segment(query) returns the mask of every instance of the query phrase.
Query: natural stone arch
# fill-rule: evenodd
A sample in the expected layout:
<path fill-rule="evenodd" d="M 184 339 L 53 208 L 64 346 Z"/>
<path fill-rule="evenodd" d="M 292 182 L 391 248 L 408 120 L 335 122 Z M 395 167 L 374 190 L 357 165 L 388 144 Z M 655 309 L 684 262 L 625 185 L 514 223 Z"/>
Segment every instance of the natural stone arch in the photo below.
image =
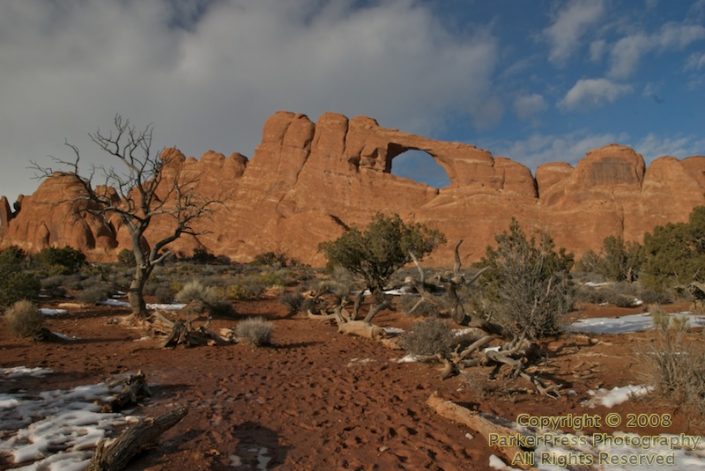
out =
<path fill-rule="evenodd" d="M 451 179 L 445 168 L 429 153 L 420 149 L 410 148 L 406 148 L 399 146 L 390 146 L 388 160 L 388 172 L 396 176 L 408 179 L 418 183 L 438 189 L 449 187 L 451 183 Z"/>

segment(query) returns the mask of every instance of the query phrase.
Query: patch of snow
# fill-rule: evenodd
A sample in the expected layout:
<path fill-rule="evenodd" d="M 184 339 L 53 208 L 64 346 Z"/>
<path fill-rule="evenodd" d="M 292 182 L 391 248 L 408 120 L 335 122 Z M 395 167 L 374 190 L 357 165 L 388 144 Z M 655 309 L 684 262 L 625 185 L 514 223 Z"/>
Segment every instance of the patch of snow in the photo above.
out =
<path fill-rule="evenodd" d="M 596 391 L 592 391 L 587 392 L 593 397 L 585 404 L 591 407 L 601 405 L 609 408 L 627 401 L 632 397 L 641 396 L 646 394 L 654 390 L 653 386 L 635 385 L 629 385 L 621 387 L 614 387 L 613 389 L 609 390 L 602 388 Z"/>
<path fill-rule="evenodd" d="M 182 309 L 187 305 L 183 304 L 165 304 L 149 303 L 145 306 L 150 310 L 158 310 L 173 311 Z M 98 304 L 115 307 L 130 307 L 129 302 L 119 300 L 115 299 L 107 299 L 98 303 Z"/>
<path fill-rule="evenodd" d="M 495 455 L 491 455 L 489 458 L 489 464 L 490 468 L 495 469 L 501 471 L 520 471 L 520 469 L 509 466 L 500 458 Z"/>
<path fill-rule="evenodd" d="M 30 368 L 22 366 L 17 367 L 9 368 L 0 368 L 0 376 L 7 378 L 15 378 L 23 376 L 41 377 L 52 372 L 52 369 L 38 367 L 34 368 Z"/>
<path fill-rule="evenodd" d="M 49 316 L 54 316 L 67 314 L 69 312 L 65 309 L 45 308 L 40 308 L 39 311 L 42 315 Z"/>
<path fill-rule="evenodd" d="M 611 285 L 613 283 L 609 282 L 593 282 L 589 281 L 583 284 L 588 287 L 590 287 L 597 288 Z"/>
<path fill-rule="evenodd" d="M 269 451 L 266 447 L 262 447 L 258 449 L 257 458 L 257 467 L 258 471 L 267 471 L 269 462 L 273 459 L 269 455 Z"/>
<path fill-rule="evenodd" d="M 101 301 L 97 304 L 115 307 L 129 307 L 130 305 L 128 302 L 122 301 L 115 299 L 105 299 L 107 300 Z"/>
<path fill-rule="evenodd" d="M 154 310 L 176 311 L 179 310 L 183 309 L 186 305 L 187 304 L 147 304 L 147 309 Z"/>
<path fill-rule="evenodd" d="M 475 332 L 477 329 L 473 328 L 465 328 L 461 329 L 457 329 L 453 330 L 453 334 L 458 337 L 461 336 L 471 333 Z"/>
<path fill-rule="evenodd" d="M 125 424 L 135 419 L 118 413 L 103 413 L 98 402 L 106 402 L 112 398 L 112 391 L 103 383 L 81 386 L 68 390 L 55 390 L 42 392 L 37 395 L 19 394 L 0 395 L 0 404 L 12 404 L 7 407 L 0 407 L 0 434 L 3 438 L 0 442 L 0 453 L 9 455 L 15 464 L 26 463 L 26 467 L 19 469 L 48 470 L 82 470 L 86 468 L 93 454 L 93 450 L 99 441 L 116 426 Z"/>
<path fill-rule="evenodd" d="M 596 334 L 618 334 L 642 331 L 650 329 L 654 327 L 652 316 L 648 313 L 643 313 L 610 318 L 601 317 L 579 320 L 569 325 L 566 330 L 573 332 L 589 333 Z M 688 311 L 671 315 L 681 317 L 685 317 L 691 327 L 696 327 L 705 326 L 705 316 L 694 314 Z"/>
<path fill-rule="evenodd" d="M 483 349 L 483 353 L 484 352 L 492 351 L 499 352 L 501 348 L 501 346 L 494 346 L 492 347 L 488 347 Z"/>
<path fill-rule="evenodd" d="M 72 341 L 79 340 L 79 338 L 75 336 L 71 336 L 58 332 L 53 332 L 54 334 L 55 335 L 63 340 L 68 341 Z"/>
<path fill-rule="evenodd" d="M 386 334 L 395 335 L 400 335 L 405 333 L 405 330 L 397 327 L 383 327 L 384 330 Z"/>
<path fill-rule="evenodd" d="M 403 357 L 396 360 L 397 363 L 413 363 L 418 361 L 418 359 L 416 355 L 410 354 L 408 354 Z"/>

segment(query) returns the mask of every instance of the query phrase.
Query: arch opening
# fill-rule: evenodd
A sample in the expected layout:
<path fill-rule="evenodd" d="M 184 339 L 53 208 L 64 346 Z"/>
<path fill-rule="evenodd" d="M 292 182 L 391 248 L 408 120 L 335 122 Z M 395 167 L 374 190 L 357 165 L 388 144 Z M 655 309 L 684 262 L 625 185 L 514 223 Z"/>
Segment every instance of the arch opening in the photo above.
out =
<path fill-rule="evenodd" d="M 390 173 L 396 176 L 404 178 L 438 189 L 444 188 L 450 185 L 451 181 L 445 169 L 440 165 L 436 161 L 431 155 L 423 151 L 414 149 L 409 149 L 393 157 L 391 163 L 391 169 Z"/>

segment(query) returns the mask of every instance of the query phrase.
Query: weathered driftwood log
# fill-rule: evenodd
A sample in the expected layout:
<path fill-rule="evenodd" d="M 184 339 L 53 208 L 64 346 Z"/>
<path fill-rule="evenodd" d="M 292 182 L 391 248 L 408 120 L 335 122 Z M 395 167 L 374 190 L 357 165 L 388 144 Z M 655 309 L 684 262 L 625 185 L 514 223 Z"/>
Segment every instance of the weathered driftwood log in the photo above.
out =
<path fill-rule="evenodd" d="M 178 423 L 187 413 L 187 409 L 182 407 L 171 411 L 157 417 L 144 419 L 124 430 L 121 435 L 109 444 L 104 440 L 100 441 L 88 469 L 90 471 L 114 471 L 123 470 L 134 456 L 155 443 L 160 435 Z"/>
<path fill-rule="evenodd" d="M 466 426 L 480 434 L 494 450 L 503 455 L 508 461 L 512 461 L 518 454 L 524 451 L 516 445 L 508 444 L 504 441 L 496 440 L 497 437 L 505 438 L 514 437 L 521 439 L 521 433 L 489 419 L 485 417 L 478 412 L 469 410 L 450 401 L 442 399 L 434 393 L 427 399 L 427 405 L 442 417 Z M 533 469 L 528 465 L 524 465 L 518 464 L 524 469 Z"/>
<path fill-rule="evenodd" d="M 444 284 L 445 292 L 445 296 L 437 296 L 431 293 L 430 286 L 425 279 L 425 274 L 416 256 L 410 252 L 410 256 L 416 266 L 419 273 L 419 282 L 412 282 L 413 286 L 422 298 L 410 309 L 409 313 L 413 313 L 423 302 L 428 302 L 438 307 L 441 312 L 448 315 L 461 325 L 466 325 L 470 320 L 470 316 L 466 313 L 463 302 L 459 294 L 460 288 L 464 286 L 471 286 L 484 272 L 488 268 L 484 268 L 477 272 L 472 278 L 468 280 L 461 271 L 462 265 L 459 253 L 460 246 L 464 240 L 459 240 L 456 244 L 454 251 L 455 255 L 455 261 L 453 271 L 440 275 L 437 280 Z"/>
<path fill-rule="evenodd" d="M 140 400 L 151 396 L 151 392 L 147 384 L 145 374 L 139 370 L 136 374 L 132 374 L 125 377 L 119 377 L 112 380 L 108 381 L 108 386 L 111 391 L 117 391 L 115 396 L 108 405 L 111 412 L 118 412 L 132 406 L 136 405 Z"/>
<path fill-rule="evenodd" d="M 377 340 L 384 338 L 385 332 L 383 328 L 363 321 L 350 321 L 346 322 L 338 323 L 338 332 L 349 335 L 353 335 Z"/>

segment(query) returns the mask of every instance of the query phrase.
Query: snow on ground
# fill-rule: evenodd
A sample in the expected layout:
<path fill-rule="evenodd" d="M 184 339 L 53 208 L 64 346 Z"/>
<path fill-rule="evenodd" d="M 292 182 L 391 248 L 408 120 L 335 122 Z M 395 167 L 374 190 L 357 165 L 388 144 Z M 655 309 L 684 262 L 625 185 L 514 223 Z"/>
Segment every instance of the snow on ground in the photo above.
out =
<path fill-rule="evenodd" d="M 106 384 L 100 384 L 80 386 L 69 390 L 58 390 L 46 391 L 35 394 L 24 393 L 0 394 L 0 434 L 3 438 L 0 442 L 0 453 L 8 455 L 14 464 L 25 464 L 22 470 L 82 470 L 86 468 L 92 456 L 96 444 L 115 426 L 122 425 L 134 420 L 135 418 L 116 413 L 101 413 L 99 402 L 109 402 L 113 395 Z M 38 369 L 26 369 L 31 374 L 36 375 Z"/>
<path fill-rule="evenodd" d="M 637 385 L 628 385 L 621 387 L 614 387 L 613 389 L 609 390 L 601 388 L 596 391 L 592 391 L 587 392 L 593 397 L 584 404 L 593 407 L 601 405 L 609 408 L 627 401 L 632 397 L 641 396 L 653 391 L 653 386 Z"/>
<path fill-rule="evenodd" d="M 612 285 L 614 283 L 610 282 L 593 282 L 589 281 L 583 284 L 586 285 L 584 286 L 595 288 L 603 287 Z"/>
<path fill-rule="evenodd" d="M 397 327 L 383 327 L 384 330 L 386 334 L 393 335 L 400 335 L 405 333 L 405 330 Z"/>
<path fill-rule="evenodd" d="M 67 314 L 69 312 L 65 309 L 45 308 L 40 308 L 39 311 L 42 315 L 49 316 L 54 316 Z"/>
<path fill-rule="evenodd" d="M 34 368 L 29 368 L 22 366 L 17 367 L 9 368 L 0 368 L 0 377 L 7 379 L 18 378 L 16 377 L 27 376 L 40 377 L 52 372 L 52 370 L 47 368 L 42 368 L 38 367 Z"/>
<path fill-rule="evenodd" d="M 647 313 L 643 313 L 610 318 L 600 317 L 579 320 L 569 325 L 566 330 L 573 332 L 589 333 L 596 334 L 618 334 L 636 332 L 650 329 L 654 326 L 651 314 Z M 705 326 L 705 316 L 698 315 L 687 311 L 671 315 L 687 318 L 688 322 L 691 327 L 696 327 Z"/>
<path fill-rule="evenodd" d="M 155 310 L 174 311 L 183 309 L 187 304 L 151 304 L 149 303 L 145 306 L 150 310 Z M 115 307 L 130 307 L 130 304 L 128 302 L 115 299 L 107 299 L 98 303 L 98 304 Z"/>
<path fill-rule="evenodd" d="M 495 455 L 491 455 L 489 459 L 489 464 L 490 468 L 495 469 L 501 471 L 519 471 L 519 468 L 515 468 L 507 465 L 502 459 Z"/>
<path fill-rule="evenodd" d="M 418 359 L 416 355 L 410 354 L 408 354 L 396 360 L 394 360 L 398 363 L 413 363 L 418 362 Z"/>

